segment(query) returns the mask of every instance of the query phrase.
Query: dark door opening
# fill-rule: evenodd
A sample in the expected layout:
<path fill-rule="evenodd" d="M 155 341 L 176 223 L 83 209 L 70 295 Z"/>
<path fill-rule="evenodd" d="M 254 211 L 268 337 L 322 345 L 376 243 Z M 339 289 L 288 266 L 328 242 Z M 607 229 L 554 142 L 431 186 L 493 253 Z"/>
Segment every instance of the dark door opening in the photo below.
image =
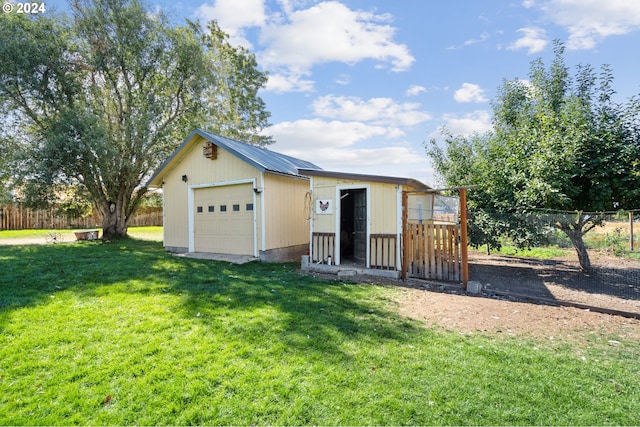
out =
<path fill-rule="evenodd" d="M 340 204 L 341 212 L 340 247 L 341 263 L 350 262 L 360 265 L 366 265 L 366 246 L 367 224 L 367 204 L 366 189 L 351 189 L 340 191 Z"/>

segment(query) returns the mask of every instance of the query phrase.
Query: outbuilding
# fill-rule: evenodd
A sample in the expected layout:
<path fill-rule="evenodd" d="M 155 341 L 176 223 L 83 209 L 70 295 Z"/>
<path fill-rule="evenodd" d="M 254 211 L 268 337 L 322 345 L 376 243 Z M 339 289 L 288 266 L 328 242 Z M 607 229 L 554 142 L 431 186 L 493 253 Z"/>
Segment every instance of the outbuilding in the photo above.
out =
<path fill-rule="evenodd" d="M 166 250 L 174 252 L 209 253 L 251 256 L 266 261 L 300 260 L 300 256 L 307 253 L 309 245 L 309 223 L 306 217 L 305 203 L 309 190 L 309 176 L 299 173 L 300 169 L 313 170 L 320 169 L 312 163 L 197 129 L 193 131 L 156 172 L 148 183 L 149 188 L 163 188 L 163 213 L 164 243 Z"/>
<path fill-rule="evenodd" d="M 397 278 L 402 268 L 403 206 L 403 191 L 406 195 L 407 211 L 406 221 L 420 224 L 433 222 L 433 193 L 428 192 L 429 187 L 415 179 L 328 171 L 316 169 L 301 169 L 299 173 L 310 177 L 310 230 L 309 269 L 332 270 L 339 269 L 361 273 L 384 274 Z"/>

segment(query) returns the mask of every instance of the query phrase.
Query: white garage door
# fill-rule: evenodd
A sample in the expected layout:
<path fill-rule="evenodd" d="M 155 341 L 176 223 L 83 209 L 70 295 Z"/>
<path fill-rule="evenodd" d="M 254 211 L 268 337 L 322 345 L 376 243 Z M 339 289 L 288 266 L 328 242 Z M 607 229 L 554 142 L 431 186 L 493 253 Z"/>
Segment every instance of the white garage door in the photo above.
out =
<path fill-rule="evenodd" d="M 254 255 L 254 221 L 253 188 L 252 184 L 242 184 L 198 189 L 194 190 L 194 248 L 196 252 L 217 253 L 247 255 Z"/>

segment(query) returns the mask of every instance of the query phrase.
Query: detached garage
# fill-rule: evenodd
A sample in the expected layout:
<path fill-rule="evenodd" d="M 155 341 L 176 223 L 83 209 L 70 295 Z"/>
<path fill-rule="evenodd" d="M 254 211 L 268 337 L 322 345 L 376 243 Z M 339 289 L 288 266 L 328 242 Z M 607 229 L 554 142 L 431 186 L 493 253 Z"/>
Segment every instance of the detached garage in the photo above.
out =
<path fill-rule="evenodd" d="M 309 245 L 309 223 L 305 216 L 305 202 L 309 188 L 309 178 L 299 174 L 298 169 L 320 169 L 311 163 L 197 129 L 186 139 L 158 170 L 148 183 L 149 188 L 163 188 L 164 200 L 164 245 L 167 250 L 177 252 L 215 253 L 252 256 L 267 261 L 299 260 L 301 255 L 305 254 Z"/>

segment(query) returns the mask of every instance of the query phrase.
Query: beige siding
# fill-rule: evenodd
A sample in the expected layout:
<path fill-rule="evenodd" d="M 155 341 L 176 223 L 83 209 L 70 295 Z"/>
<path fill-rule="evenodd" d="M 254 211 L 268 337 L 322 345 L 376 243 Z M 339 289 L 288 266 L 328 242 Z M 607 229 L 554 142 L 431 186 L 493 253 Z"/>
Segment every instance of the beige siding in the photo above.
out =
<path fill-rule="evenodd" d="M 282 176 L 270 174 L 264 174 L 264 190 L 261 196 L 264 200 L 266 231 L 265 229 L 266 246 L 265 250 L 307 244 L 309 240 L 309 228 L 308 211 L 305 207 L 306 196 L 309 191 L 309 181 L 304 179 L 294 179 Z"/>
<path fill-rule="evenodd" d="M 311 210 L 311 214 L 313 221 L 313 232 L 330 233 L 335 233 L 336 221 L 335 217 L 336 213 L 336 200 L 336 188 L 337 180 L 333 178 L 317 177 L 312 178 L 313 184 Z M 317 200 L 330 200 L 333 205 L 333 214 L 317 214 L 315 207 Z"/>
<path fill-rule="evenodd" d="M 398 205 L 397 186 L 393 184 L 372 183 L 370 194 L 370 232 L 373 234 L 395 234 L 398 230 L 398 222 L 397 211 Z"/>
<path fill-rule="evenodd" d="M 181 248 L 188 249 L 188 233 L 187 228 L 188 208 L 186 184 L 181 180 L 181 175 L 175 173 L 167 175 L 164 179 L 163 194 L 164 199 L 163 214 L 163 223 L 164 243 L 165 247 Z"/>
<path fill-rule="evenodd" d="M 188 226 L 188 186 L 220 183 L 248 179 L 255 179 L 257 184 L 260 185 L 260 171 L 237 157 L 221 148 L 218 149 L 218 157 L 214 161 L 205 157 L 202 150 L 206 142 L 197 135 L 192 142 L 179 153 L 180 158 L 174 167 L 163 176 L 164 208 L 164 243 L 166 247 L 182 248 L 187 249 L 189 245 Z M 261 232 L 260 216 L 258 214 L 258 237 Z M 255 209 L 260 209 L 260 198 L 258 198 Z M 187 176 L 188 180 L 185 184 L 182 180 L 183 175 Z"/>
<path fill-rule="evenodd" d="M 204 140 L 198 136 L 195 143 L 185 158 L 175 169 L 173 173 L 181 176 L 186 173 L 189 179 L 188 184 L 192 185 L 199 184 L 213 183 L 251 178 L 259 179 L 260 173 L 256 168 L 223 149 L 218 149 L 218 155 L 217 159 L 213 160 L 207 158 L 203 155 L 202 150 L 204 146 Z"/>
<path fill-rule="evenodd" d="M 314 228 L 313 232 L 336 232 L 336 215 L 340 201 L 336 188 L 340 186 L 358 186 L 362 188 L 369 188 L 369 198 L 367 202 L 369 211 L 369 232 L 373 234 L 396 234 L 399 219 L 397 215 L 398 198 L 397 193 L 397 186 L 393 184 L 340 179 L 325 177 L 313 177 L 313 207 L 312 211 Z M 333 214 L 315 214 L 315 204 L 318 199 L 325 200 L 331 200 L 333 204 Z"/>

